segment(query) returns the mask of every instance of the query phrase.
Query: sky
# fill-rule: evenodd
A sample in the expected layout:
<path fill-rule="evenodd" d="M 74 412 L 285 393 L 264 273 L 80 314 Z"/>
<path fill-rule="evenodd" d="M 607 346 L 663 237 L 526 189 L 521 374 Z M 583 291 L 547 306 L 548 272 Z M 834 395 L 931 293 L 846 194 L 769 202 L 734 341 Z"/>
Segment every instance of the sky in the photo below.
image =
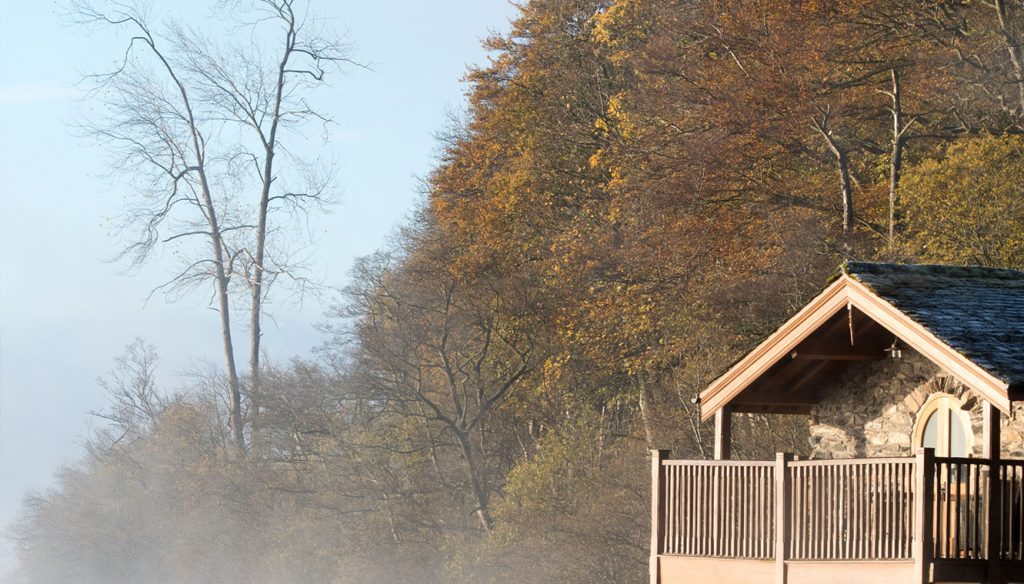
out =
<path fill-rule="evenodd" d="M 218 362 L 218 317 L 201 294 L 170 303 L 159 296 L 145 300 L 152 289 L 170 276 L 170 264 L 161 257 L 142 269 L 128 273 L 125 264 L 110 261 L 119 249 L 110 224 L 122 209 L 127 184 L 106 174 L 108 154 L 72 129 L 82 107 L 77 84 L 83 73 L 101 71 L 113 63 L 124 46 L 106 33 L 86 34 L 63 23 L 61 3 L 0 0 L 0 531 L 16 517 L 24 495 L 49 488 L 55 470 L 75 461 L 90 430 L 100 423 L 89 413 L 105 406 L 104 394 L 96 381 L 135 336 L 155 344 L 161 357 L 160 380 L 170 390 L 203 361 Z M 418 201 L 418 182 L 432 167 L 437 149 L 434 134 L 444 127 L 449 112 L 462 110 L 467 85 L 461 81 L 468 65 L 487 62 L 480 41 L 492 32 L 506 31 L 516 8 L 507 0 L 409 0 L 397 2 L 334 1 L 314 3 L 314 9 L 348 37 L 357 59 L 371 64 L 373 71 L 354 70 L 334 81 L 318 100 L 339 123 L 326 147 L 340 163 L 341 202 L 316 224 L 321 234 L 312 273 L 330 286 L 343 286 L 354 259 L 377 250 Z M 264 326 L 265 349 L 275 361 L 309 354 L 323 339 L 314 326 L 322 320 L 330 296 L 299 305 L 272 305 L 275 318 Z M 197 0 L 154 1 L 157 12 L 184 20 L 206 16 L 210 2 Z M 13 561 L 8 541 L 0 540 L 0 575 Z"/>

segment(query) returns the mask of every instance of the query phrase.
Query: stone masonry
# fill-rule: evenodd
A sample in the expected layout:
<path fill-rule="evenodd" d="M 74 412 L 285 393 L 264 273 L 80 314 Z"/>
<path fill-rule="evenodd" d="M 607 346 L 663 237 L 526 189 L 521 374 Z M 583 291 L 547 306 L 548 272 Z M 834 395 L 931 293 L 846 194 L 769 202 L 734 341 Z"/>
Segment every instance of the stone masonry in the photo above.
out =
<path fill-rule="evenodd" d="M 903 349 L 902 357 L 855 364 L 822 391 L 820 403 L 813 408 L 809 427 L 812 458 L 904 457 L 913 455 L 912 439 L 919 411 L 929 396 L 937 392 L 949 394 L 957 398 L 969 415 L 974 433 L 973 450 L 975 456 L 980 456 L 982 439 L 982 403 L 976 395 L 925 357 L 910 349 Z M 1024 458 L 1024 406 L 1015 405 L 1013 416 L 1002 416 L 1002 456 L 1008 458 Z"/>

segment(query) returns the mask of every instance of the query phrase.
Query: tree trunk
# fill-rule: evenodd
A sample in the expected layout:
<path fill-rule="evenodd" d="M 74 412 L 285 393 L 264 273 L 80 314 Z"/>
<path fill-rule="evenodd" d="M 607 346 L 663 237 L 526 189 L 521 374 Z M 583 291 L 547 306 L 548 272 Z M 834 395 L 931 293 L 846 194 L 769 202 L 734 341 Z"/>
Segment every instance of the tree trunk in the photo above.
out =
<path fill-rule="evenodd" d="M 215 292 L 217 297 L 228 390 L 228 423 L 235 445 L 240 453 L 245 453 L 244 429 L 241 411 L 241 397 L 240 384 L 234 352 L 230 313 L 229 276 L 226 268 L 221 228 L 206 174 L 203 159 L 204 153 L 199 140 L 197 128 L 191 118 L 191 106 L 187 106 L 193 131 L 193 145 L 199 165 L 200 190 L 210 230 L 210 240 L 215 268 Z"/>
<path fill-rule="evenodd" d="M 240 453 L 245 451 L 244 427 L 241 412 L 241 391 L 234 352 L 230 312 L 229 277 L 225 268 L 224 248 L 220 227 L 206 177 L 205 172 L 200 171 L 201 191 L 210 229 L 210 240 L 215 266 L 215 289 L 220 317 L 221 334 L 228 388 L 228 423 L 235 444 Z"/>
<path fill-rule="evenodd" d="M 254 439 L 258 432 L 260 377 L 260 365 L 262 306 L 266 241 L 270 195 L 273 181 L 273 164 L 276 147 L 276 137 L 281 114 L 286 68 L 293 49 L 294 35 L 292 27 L 288 33 L 284 55 L 278 69 L 274 106 L 269 133 L 264 143 L 265 152 L 258 212 L 255 248 L 253 256 L 253 272 L 250 284 L 249 390 L 253 401 L 252 416 L 254 421 L 252 431 Z"/>
<path fill-rule="evenodd" d="M 849 244 L 848 237 L 852 230 L 854 219 L 854 207 L 847 149 L 833 134 L 830 123 L 830 106 L 821 110 L 822 116 L 821 120 L 812 117 L 813 126 L 824 139 L 836 159 L 839 174 L 842 202 L 842 233 L 845 239 L 844 248 L 849 253 Z"/>
<path fill-rule="evenodd" d="M 1014 78 L 1018 91 L 1019 109 L 1018 114 L 1024 116 L 1024 61 L 1022 61 L 1020 42 L 1016 36 L 1008 6 L 1005 0 L 994 0 L 992 6 L 996 13 L 1006 49 L 1013 69 Z"/>
<path fill-rule="evenodd" d="M 217 292 L 221 324 L 222 342 L 225 360 L 228 388 L 228 402 L 229 426 L 236 446 L 240 452 L 244 452 L 245 448 L 244 430 L 241 409 L 241 397 L 240 384 L 235 360 L 232 336 L 230 325 L 229 300 L 227 290 L 227 279 L 222 273 L 217 276 Z M 223 272 L 223 268 L 218 266 L 218 272 Z"/>
<path fill-rule="evenodd" d="M 845 150 L 839 149 L 836 153 L 839 172 L 843 207 L 843 212 L 842 229 L 844 236 L 848 236 L 852 229 L 854 218 L 854 213 L 852 192 L 848 157 Z"/>
<path fill-rule="evenodd" d="M 642 382 L 637 382 L 640 415 L 645 439 L 648 449 L 654 448 L 655 438 L 652 416 L 652 405 L 650 402 L 646 385 Z"/>
<path fill-rule="evenodd" d="M 459 442 L 463 458 L 467 468 L 467 473 L 477 506 L 476 513 L 482 530 L 489 532 L 494 525 L 489 510 L 489 495 L 481 479 L 481 472 L 473 452 L 469 436 L 464 432 L 456 430 L 455 435 Z"/>
<path fill-rule="evenodd" d="M 899 185 L 901 175 L 903 152 L 905 143 L 901 137 L 893 141 L 890 166 L 889 203 L 888 236 L 890 243 L 894 241 L 897 233 L 901 230 L 902 214 L 900 210 Z"/>
<path fill-rule="evenodd" d="M 891 246 L 897 234 L 901 231 L 902 217 L 900 205 L 899 185 L 902 173 L 903 153 L 908 140 L 907 132 L 917 119 L 913 117 L 908 121 L 904 121 L 904 113 L 902 109 L 902 96 L 900 75 L 898 70 L 892 68 L 891 72 L 892 86 L 891 92 L 884 92 L 890 96 L 892 103 L 890 110 L 893 122 L 891 143 L 892 147 L 890 159 L 888 238 Z"/>

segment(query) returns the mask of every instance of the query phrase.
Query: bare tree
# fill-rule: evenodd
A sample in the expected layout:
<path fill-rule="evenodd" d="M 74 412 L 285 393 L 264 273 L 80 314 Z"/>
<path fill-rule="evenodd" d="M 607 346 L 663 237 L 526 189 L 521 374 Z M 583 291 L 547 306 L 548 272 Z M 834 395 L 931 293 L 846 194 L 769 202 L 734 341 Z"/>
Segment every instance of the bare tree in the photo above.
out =
<path fill-rule="evenodd" d="M 879 91 L 889 97 L 892 105 L 888 109 L 892 117 L 892 130 L 890 164 L 888 235 L 890 243 L 894 241 L 901 220 L 899 206 L 899 184 L 902 173 L 903 155 L 906 144 L 910 137 L 907 132 L 917 120 L 917 116 L 912 116 L 909 120 L 905 119 L 905 115 L 902 102 L 902 91 L 901 76 L 898 69 L 894 68 L 890 71 L 891 77 L 891 91 Z"/>
<path fill-rule="evenodd" d="M 158 289 L 174 296 L 213 284 L 213 303 L 218 311 L 226 377 L 230 428 L 237 447 L 245 449 L 241 378 L 236 363 L 231 315 L 233 293 L 245 295 L 249 320 L 249 395 L 258 395 L 264 303 L 273 283 L 283 276 L 302 289 L 311 282 L 301 274 L 301 260 L 293 261 L 297 227 L 308 212 L 330 202 L 333 165 L 309 161 L 300 150 L 309 122 L 328 124 L 331 119 L 311 106 L 306 98 L 343 64 L 354 64 L 345 45 L 297 7 L 295 0 L 253 0 L 222 6 L 225 11 L 250 17 L 231 30 L 244 42 L 227 41 L 174 22 L 157 27 L 149 13 L 138 6 L 115 2 L 102 7 L 75 2 L 71 14 L 82 25 L 123 29 L 131 36 L 122 59 L 115 70 L 90 77 L 106 113 L 85 123 L 86 130 L 103 141 L 115 155 L 114 170 L 130 178 L 136 192 L 121 224 L 128 236 L 122 255 L 137 265 L 149 259 L 157 249 L 169 247 L 182 263 L 177 274 Z"/>
<path fill-rule="evenodd" d="M 138 337 L 126 346 L 123 353 L 115 359 L 114 367 L 97 381 L 106 392 L 109 403 L 108 408 L 92 413 L 112 423 L 118 435 L 110 437 L 110 443 L 116 443 L 126 437 L 134 439 L 150 428 L 166 407 L 165 397 L 158 391 L 156 381 L 156 370 L 159 360 L 155 347 Z"/>
<path fill-rule="evenodd" d="M 363 260 L 357 267 L 355 281 L 348 291 L 348 304 L 342 315 L 353 320 L 356 350 L 351 364 L 366 399 L 383 406 L 390 415 L 426 423 L 426 448 L 436 465 L 437 450 L 450 449 L 459 456 L 479 527 L 486 531 L 493 527 L 489 498 L 502 486 L 494 467 L 493 423 L 497 412 L 537 366 L 536 342 L 518 314 L 528 291 L 503 289 L 484 280 L 468 281 L 457 276 L 450 264 L 450 243 L 440 234 L 425 228 L 410 257 L 398 258 L 382 254 Z"/>
<path fill-rule="evenodd" d="M 824 139 L 829 149 L 835 157 L 839 173 L 842 202 L 842 229 L 844 237 L 849 234 L 853 226 L 854 214 L 851 179 L 849 165 L 849 149 L 845 144 L 835 133 L 831 123 L 831 106 L 829 105 L 824 108 L 818 108 L 822 118 L 812 118 L 812 126 Z"/>

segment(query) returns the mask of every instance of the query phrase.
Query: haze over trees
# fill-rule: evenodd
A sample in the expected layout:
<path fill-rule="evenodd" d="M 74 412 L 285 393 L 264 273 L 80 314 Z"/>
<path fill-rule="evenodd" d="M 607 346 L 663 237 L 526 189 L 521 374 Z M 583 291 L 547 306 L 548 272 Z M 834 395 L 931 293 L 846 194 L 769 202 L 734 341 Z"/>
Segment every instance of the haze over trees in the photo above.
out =
<path fill-rule="evenodd" d="M 221 415 L 219 382 L 178 390 L 152 387 L 155 352 L 143 342 L 132 343 L 107 380 L 110 426 L 95 436 L 84 459 L 62 473 L 53 491 L 30 498 L 13 536 L 19 547 L 19 575 L 25 582 L 505 582 L 645 582 L 647 554 L 647 448 L 672 448 L 679 457 L 708 456 L 712 437 L 690 402 L 722 369 L 818 291 L 842 259 L 968 263 L 1024 269 L 1024 211 L 1020 195 L 1024 106 L 1024 71 L 1019 53 L 1024 16 L 1020 2 L 742 2 L 738 0 L 532 0 L 523 4 L 509 34 L 487 39 L 492 61 L 469 71 L 469 111 L 442 133 L 442 149 L 420 209 L 380 252 L 361 260 L 323 325 L 328 338 L 316 362 L 254 363 L 259 393 L 239 392 L 238 418 Z M 736 420 L 734 456 L 754 458 L 805 447 L 806 420 L 745 416 Z M 240 262 L 231 269 L 253 295 L 255 277 L 258 214 L 231 213 L 229 223 L 198 227 Z M 175 159 L 188 204 L 202 211 L 202 187 L 192 152 Z M 219 101 L 224 84 L 247 70 L 186 69 Z M 222 117 L 256 132 L 244 100 Z M 264 105 L 275 93 L 256 84 L 253 100 Z M 227 170 L 249 160 L 229 157 L 215 160 Z"/>
<path fill-rule="evenodd" d="M 308 286 L 297 251 L 303 239 L 299 219 L 331 201 L 333 170 L 320 156 L 310 159 L 293 146 L 309 138 L 302 132 L 312 123 L 329 124 L 332 120 L 311 106 L 307 98 L 342 64 L 353 64 L 342 41 L 329 33 L 292 0 L 258 0 L 254 2 L 225 2 L 219 9 L 236 29 L 228 42 L 175 21 L 155 22 L 144 6 L 116 3 L 104 6 L 75 1 L 70 7 L 70 18 L 82 28 L 112 28 L 130 35 L 124 54 L 112 70 L 88 76 L 103 112 L 81 126 L 113 154 L 111 173 L 132 185 L 121 227 L 127 241 L 120 256 L 140 265 L 168 246 L 179 261 L 178 272 L 158 289 L 170 295 L 199 291 L 212 294 L 220 319 L 228 420 L 237 449 L 246 449 L 241 376 L 236 361 L 232 313 L 236 295 L 248 299 L 248 375 L 246 381 L 251 410 L 250 431 L 257 428 L 263 305 L 275 281 L 285 280 L 301 289 Z"/>

